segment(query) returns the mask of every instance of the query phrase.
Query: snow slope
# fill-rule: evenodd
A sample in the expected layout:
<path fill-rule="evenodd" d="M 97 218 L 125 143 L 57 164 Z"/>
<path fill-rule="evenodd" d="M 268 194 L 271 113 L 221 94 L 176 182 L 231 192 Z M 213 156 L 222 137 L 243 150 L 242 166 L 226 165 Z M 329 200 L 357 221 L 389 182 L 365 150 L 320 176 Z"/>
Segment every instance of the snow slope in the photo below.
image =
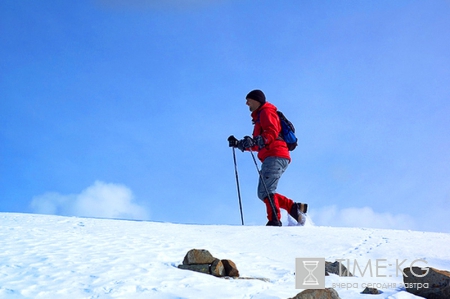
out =
<path fill-rule="evenodd" d="M 429 266 L 450 270 L 450 234 L 410 231 L 352 228 L 318 227 L 286 227 L 194 225 L 39 215 L 0 213 L 0 298 L 290 298 L 302 291 L 295 289 L 295 257 L 325 257 L 328 262 L 337 259 L 356 259 L 363 264 L 369 259 L 385 259 L 389 261 L 425 259 Z M 215 257 L 231 259 L 235 262 L 242 276 L 270 278 L 270 282 L 255 280 L 227 280 L 199 273 L 177 269 L 187 251 L 193 248 L 208 249 Z M 395 275 L 396 267 L 387 267 L 384 278 L 362 276 L 354 278 L 340 277 L 333 275 L 326 278 L 326 287 L 349 282 L 362 286 L 366 283 L 401 284 L 402 278 Z M 337 288 L 341 298 L 419 298 L 408 293 L 401 287 L 382 288 L 383 293 L 379 295 L 361 295 L 362 288 Z"/>

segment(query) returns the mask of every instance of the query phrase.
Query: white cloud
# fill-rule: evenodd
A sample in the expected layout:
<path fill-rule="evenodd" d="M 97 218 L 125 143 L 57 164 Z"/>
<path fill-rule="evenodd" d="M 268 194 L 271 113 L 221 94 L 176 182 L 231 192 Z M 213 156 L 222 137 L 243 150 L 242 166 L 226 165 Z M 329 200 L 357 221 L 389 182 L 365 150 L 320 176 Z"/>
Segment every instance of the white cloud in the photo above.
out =
<path fill-rule="evenodd" d="M 339 209 L 337 206 L 333 205 L 311 211 L 311 216 L 316 225 L 334 226 L 357 227 L 377 228 L 396 229 L 409 229 L 413 230 L 417 228 L 413 217 L 409 215 L 403 214 L 379 213 L 375 212 L 371 207 L 367 207 L 357 208 L 355 207 Z"/>
<path fill-rule="evenodd" d="M 127 219 L 138 219 L 143 220 L 148 219 L 149 214 L 146 208 L 135 203 L 132 191 L 124 185 L 107 183 L 96 181 L 93 185 L 85 189 L 79 194 L 64 195 L 54 192 L 50 192 L 34 197 L 30 205 L 33 212 L 38 213 L 71 216 L 78 216 Z"/>

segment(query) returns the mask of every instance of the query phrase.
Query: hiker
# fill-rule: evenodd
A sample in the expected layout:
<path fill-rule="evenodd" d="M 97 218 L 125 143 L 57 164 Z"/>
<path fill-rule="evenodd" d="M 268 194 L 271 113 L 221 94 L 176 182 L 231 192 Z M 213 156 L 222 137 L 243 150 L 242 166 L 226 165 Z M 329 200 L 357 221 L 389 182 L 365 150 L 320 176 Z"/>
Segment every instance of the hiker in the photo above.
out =
<path fill-rule="evenodd" d="M 260 90 L 254 90 L 246 95 L 246 104 L 249 108 L 251 112 L 252 121 L 254 125 L 253 137 L 247 136 L 240 140 L 231 135 L 228 140 L 230 147 L 236 147 L 242 151 L 249 150 L 258 152 L 258 157 L 262 163 L 257 191 L 258 197 L 264 202 L 266 206 L 268 222 L 266 226 L 282 226 L 280 208 L 284 209 L 297 221 L 299 225 L 303 225 L 305 221 L 305 215 L 307 211 L 307 204 L 300 203 L 296 203 L 292 200 L 276 192 L 277 187 L 279 180 L 291 161 L 290 154 L 286 142 L 280 137 L 281 127 L 280 120 L 275 106 L 267 101 L 264 93 Z M 277 215 L 273 215 L 273 211 L 274 209 Z M 273 210 L 271 202 L 273 203 L 274 208 Z"/>

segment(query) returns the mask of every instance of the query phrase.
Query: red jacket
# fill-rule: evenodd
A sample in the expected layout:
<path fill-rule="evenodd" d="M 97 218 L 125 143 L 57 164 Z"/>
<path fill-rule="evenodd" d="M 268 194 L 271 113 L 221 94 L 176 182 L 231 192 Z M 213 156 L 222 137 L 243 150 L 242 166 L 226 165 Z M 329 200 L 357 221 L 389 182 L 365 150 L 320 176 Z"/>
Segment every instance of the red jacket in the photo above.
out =
<path fill-rule="evenodd" d="M 289 151 L 284 140 L 278 138 L 281 131 L 281 124 L 277 112 L 277 108 L 273 104 L 266 102 L 251 114 L 254 124 L 253 137 L 260 135 L 264 138 L 266 146 L 259 150 L 258 146 L 253 147 L 251 150 L 258 151 L 258 158 L 262 161 L 271 156 L 285 158 L 291 161 Z"/>

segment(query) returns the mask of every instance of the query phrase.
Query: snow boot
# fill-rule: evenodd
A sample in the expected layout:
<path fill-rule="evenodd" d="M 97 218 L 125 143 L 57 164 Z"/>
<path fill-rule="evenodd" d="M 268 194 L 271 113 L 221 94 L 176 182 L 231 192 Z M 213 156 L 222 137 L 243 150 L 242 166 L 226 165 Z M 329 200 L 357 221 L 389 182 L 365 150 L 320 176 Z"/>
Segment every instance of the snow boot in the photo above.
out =
<path fill-rule="evenodd" d="M 266 225 L 267 226 L 280 226 L 278 227 L 282 226 L 282 225 L 281 221 L 277 220 L 276 221 L 270 220 L 269 220 Z"/>
<path fill-rule="evenodd" d="M 292 206 L 290 211 L 289 212 L 290 216 L 291 216 L 297 221 L 299 225 L 303 226 L 305 223 L 306 219 L 306 215 L 308 205 L 307 204 L 299 203 L 294 203 Z"/>

